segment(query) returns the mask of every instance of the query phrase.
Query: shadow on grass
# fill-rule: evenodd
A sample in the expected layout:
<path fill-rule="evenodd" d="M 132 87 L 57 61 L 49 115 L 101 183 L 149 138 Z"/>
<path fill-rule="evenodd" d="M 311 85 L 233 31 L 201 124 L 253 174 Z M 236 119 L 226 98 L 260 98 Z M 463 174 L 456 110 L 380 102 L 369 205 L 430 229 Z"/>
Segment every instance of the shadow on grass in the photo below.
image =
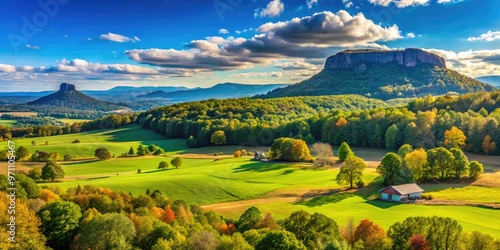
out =
<path fill-rule="evenodd" d="M 371 205 L 372 205 L 379 208 L 385 209 L 390 208 L 396 206 L 402 205 L 403 203 L 387 201 L 377 200 L 368 200 L 364 202 Z"/>
<path fill-rule="evenodd" d="M 283 171 L 281 175 L 287 175 L 292 173 L 296 170 L 292 169 L 288 169 L 288 170 Z"/>
<path fill-rule="evenodd" d="M 171 169 L 159 169 L 147 171 L 140 173 L 141 174 L 148 174 L 160 172 L 165 172 L 173 170 L 176 170 L 173 168 L 169 168 Z"/>
<path fill-rule="evenodd" d="M 103 177 L 98 177 L 88 178 L 82 179 L 85 181 L 89 181 L 103 179 L 110 178 L 110 176 L 101 176 Z"/>
<path fill-rule="evenodd" d="M 335 192 L 330 194 L 318 196 L 313 198 L 296 202 L 293 204 L 300 205 L 304 205 L 308 207 L 313 207 L 320 206 L 328 204 L 337 203 L 342 201 L 348 198 L 356 196 L 354 195 L 356 194 L 348 193 L 341 193 Z"/>
<path fill-rule="evenodd" d="M 264 172 L 280 170 L 289 167 L 289 165 L 285 164 L 268 163 L 256 162 L 257 163 L 253 163 L 245 164 L 234 169 L 233 173 L 248 172 L 252 171 L 257 172 Z"/>
<path fill-rule="evenodd" d="M 61 166 L 67 166 L 78 165 L 87 164 L 101 161 L 98 159 L 93 159 L 91 160 L 78 161 L 74 162 L 66 163 L 61 164 Z"/>

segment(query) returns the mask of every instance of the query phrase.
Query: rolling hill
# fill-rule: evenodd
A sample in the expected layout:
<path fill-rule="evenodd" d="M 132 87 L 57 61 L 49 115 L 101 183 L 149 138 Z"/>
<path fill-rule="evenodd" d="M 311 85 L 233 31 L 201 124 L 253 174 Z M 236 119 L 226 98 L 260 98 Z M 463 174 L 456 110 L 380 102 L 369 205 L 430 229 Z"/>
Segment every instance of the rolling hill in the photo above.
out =
<path fill-rule="evenodd" d="M 259 97 L 270 98 L 288 96 L 308 96 L 342 94 L 358 94 L 386 100 L 395 98 L 445 94 L 449 92 L 466 93 L 484 91 L 494 91 L 494 87 L 461 74 L 455 71 L 446 68 L 444 59 L 434 54 L 418 49 L 406 49 L 397 51 L 361 50 L 349 50 L 337 53 L 327 59 L 323 70 L 316 75 L 302 82 L 287 87 L 274 90 L 267 94 Z"/>

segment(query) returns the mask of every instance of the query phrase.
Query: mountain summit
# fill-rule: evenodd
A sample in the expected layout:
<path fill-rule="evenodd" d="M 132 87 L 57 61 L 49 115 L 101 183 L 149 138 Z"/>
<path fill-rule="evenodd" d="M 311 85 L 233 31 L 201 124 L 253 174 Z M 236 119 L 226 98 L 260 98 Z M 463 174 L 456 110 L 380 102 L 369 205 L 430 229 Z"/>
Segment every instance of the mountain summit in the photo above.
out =
<path fill-rule="evenodd" d="M 118 105 L 102 101 L 89 96 L 77 90 L 75 85 L 67 83 L 62 83 L 58 91 L 49 95 L 40 98 L 34 101 L 26 103 L 29 105 L 39 105 L 56 106 L 62 108 L 77 109 L 92 110 L 107 111 L 120 109 L 123 108 Z"/>
<path fill-rule="evenodd" d="M 268 98 L 272 97 L 328 95 L 343 94 L 358 94 L 381 99 L 390 99 L 395 98 L 445 94 L 449 92 L 465 93 L 483 91 L 494 91 L 494 87 L 488 84 L 483 83 L 446 68 L 445 60 L 441 57 L 432 53 L 419 49 L 406 49 L 404 50 L 348 50 L 340 52 L 327 58 L 324 69 L 319 73 L 309 79 L 287 87 L 274 90 L 261 97 Z"/>

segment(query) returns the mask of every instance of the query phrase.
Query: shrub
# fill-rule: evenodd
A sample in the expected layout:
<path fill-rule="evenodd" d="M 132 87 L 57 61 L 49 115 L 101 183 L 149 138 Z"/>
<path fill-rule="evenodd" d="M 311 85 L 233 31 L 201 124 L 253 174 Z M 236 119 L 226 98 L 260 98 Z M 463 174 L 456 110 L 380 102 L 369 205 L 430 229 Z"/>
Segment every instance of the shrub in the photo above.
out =
<path fill-rule="evenodd" d="M 64 161 L 71 161 L 72 160 L 72 156 L 70 154 L 66 154 L 65 156 L 64 154 Z"/>
<path fill-rule="evenodd" d="M 76 139 L 78 140 L 74 140 L 72 143 L 80 143 L 80 140 Z"/>
<path fill-rule="evenodd" d="M 239 158 L 242 154 L 240 153 L 242 152 L 238 150 L 234 152 L 234 158 Z"/>
<path fill-rule="evenodd" d="M 140 170 L 139 168 L 137 171 L 138 174 L 141 174 L 142 172 L 141 168 Z"/>

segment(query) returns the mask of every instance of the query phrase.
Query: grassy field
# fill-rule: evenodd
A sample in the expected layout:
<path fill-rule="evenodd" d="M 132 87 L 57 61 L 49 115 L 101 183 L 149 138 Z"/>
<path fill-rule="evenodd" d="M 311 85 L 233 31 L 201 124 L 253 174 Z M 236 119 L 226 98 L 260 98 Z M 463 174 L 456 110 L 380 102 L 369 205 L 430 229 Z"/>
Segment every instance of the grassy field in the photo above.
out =
<path fill-rule="evenodd" d="M 76 122 L 82 122 L 91 121 L 88 119 L 79 119 L 63 118 L 56 118 L 59 120 L 64 123 L 71 124 L 75 123 Z"/>
<path fill-rule="evenodd" d="M 434 215 L 451 217 L 459 221 L 466 231 L 480 230 L 500 238 L 497 226 L 484 221 L 500 221 L 500 210 L 466 206 L 435 206 L 391 203 L 375 200 L 378 189 L 383 187 L 373 168 L 365 169 L 364 183 L 372 183 L 368 187 L 354 192 L 344 190 L 333 181 L 339 169 L 318 169 L 307 164 L 266 163 L 251 161 L 249 157 L 236 159 L 230 158 L 215 161 L 211 159 L 184 159 L 183 168 L 160 171 L 156 169 L 159 161 L 172 159 L 170 157 L 133 157 L 129 158 L 116 158 L 105 162 L 99 161 L 61 164 L 67 175 L 66 181 L 58 183 L 41 184 L 66 188 L 89 184 L 142 195 L 149 188 L 150 190 L 159 189 L 171 199 L 182 199 L 195 204 L 207 205 L 206 208 L 236 219 L 250 206 L 256 206 L 264 212 L 271 212 L 278 218 L 284 218 L 294 211 L 302 209 L 311 212 L 320 212 L 332 217 L 342 225 L 350 215 L 357 219 L 370 218 L 385 228 L 409 216 L 421 215 L 426 216 Z M 489 187 L 462 187 L 469 191 L 462 194 L 454 190 L 450 191 L 446 185 L 434 185 L 435 196 L 441 192 L 446 196 L 449 191 L 455 198 L 468 199 L 475 197 L 477 192 L 488 192 Z M 488 193 L 490 197 L 485 199 L 491 202 L 500 202 L 500 195 L 496 193 Z M 138 168 L 142 169 L 143 173 L 136 174 Z"/>
<path fill-rule="evenodd" d="M 16 123 L 16 120 L 10 119 L 1 119 L 0 117 L 0 125 L 4 126 L 9 127 Z"/>
<path fill-rule="evenodd" d="M 182 199 L 195 204 L 199 204 L 233 218 L 237 218 L 249 207 L 254 205 L 260 208 L 264 213 L 270 211 L 278 218 L 284 218 L 294 211 L 301 209 L 311 212 L 320 212 L 332 217 L 340 224 L 344 224 L 347 218 L 351 216 L 358 220 L 369 218 L 387 229 L 390 225 L 407 217 L 420 215 L 427 216 L 435 215 L 451 217 L 459 221 L 466 231 L 478 230 L 500 238 L 500 232 L 495 222 L 500 220 L 500 210 L 469 206 L 399 204 L 377 201 L 378 191 L 382 186 L 381 181 L 375 171 L 376 166 L 387 151 L 363 148 L 354 148 L 355 153 L 365 159 L 370 167 L 365 170 L 363 180 L 368 187 L 350 192 L 337 185 L 334 180 L 339 168 L 319 169 L 309 164 L 252 162 L 251 157 L 233 158 L 231 153 L 242 147 L 234 146 L 213 147 L 193 149 L 186 148 L 184 139 L 167 139 L 149 130 L 145 130 L 135 125 L 119 129 L 39 138 L 31 138 L 16 140 L 17 145 L 24 145 L 32 152 L 39 150 L 69 154 L 81 158 L 93 158 L 94 149 L 104 146 L 117 156 L 126 151 L 132 146 L 155 144 L 164 148 L 167 152 L 165 156 L 130 157 L 118 157 L 105 161 L 90 160 L 66 162 L 60 163 L 67 174 L 63 182 L 51 183 L 43 183 L 39 185 L 57 186 L 65 189 L 79 185 L 90 185 L 109 188 L 119 191 L 130 192 L 135 195 L 145 193 L 146 189 L 154 190 L 159 189 L 171 199 Z M 434 184 L 422 185 L 436 199 L 500 204 L 500 172 L 496 172 L 499 163 L 493 158 L 475 155 L 469 156 L 487 162 L 489 173 L 482 175 L 479 181 L 450 184 Z M 169 161 L 178 154 L 185 158 L 183 165 L 180 169 L 157 170 L 158 163 L 164 160 Z M 249 151 L 267 149 L 262 147 L 244 147 Z M 25 169 L 29 169 L 34 164 L 18 163 Z M 212 156 L 217 152 L 223 152 L 225 156 Z M 31 146 L 31 140 L 35 140 L 38 146 Z M 142 173 L 137 175 L 137 169 L 141 169 Z M 82 142 L 73 144 L 77 139 Z M 48 141 L 50 145 L 41 145 Z"/>

